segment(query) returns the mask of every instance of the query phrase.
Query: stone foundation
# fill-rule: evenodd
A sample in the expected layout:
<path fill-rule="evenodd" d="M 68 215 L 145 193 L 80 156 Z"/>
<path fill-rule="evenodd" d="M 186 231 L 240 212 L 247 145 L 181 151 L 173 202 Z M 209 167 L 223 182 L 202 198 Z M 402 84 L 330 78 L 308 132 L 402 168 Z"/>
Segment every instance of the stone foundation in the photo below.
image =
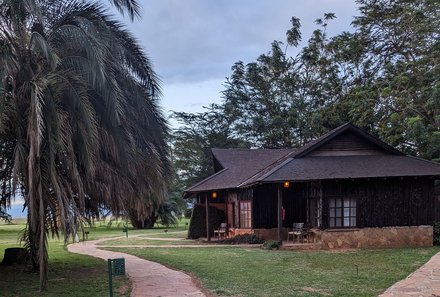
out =
<path fill-rule="evenodd" d="M 406 247 L 429 246 L 433 245 L 433 226 L 402 226 L 400 227 L 366 228 L 347 230 L 340 229 L 336 230 L 325 230 L 319 232 L 319 239 L 322 243 L 322 248 L 325 249 L 352 248 L 387 248 Z"/>
<path fill-rule="evenodd" d="M 351 229 L 329 229 L 316 232 L 314 242 L 321 244 L 322 249 L 366 248 L 387 248 L 429 246 L 433 245 L 433 226 L 399 226 L 397 227 L 369 228 Z M 232 236 L 242 234 L 254 234 L 265 240 L 277 240 L 277 227 L 270 229 L 233 229 Z M 283 241 L 287 239 L 288 228 L 282 228 L 282 235 Z"/>

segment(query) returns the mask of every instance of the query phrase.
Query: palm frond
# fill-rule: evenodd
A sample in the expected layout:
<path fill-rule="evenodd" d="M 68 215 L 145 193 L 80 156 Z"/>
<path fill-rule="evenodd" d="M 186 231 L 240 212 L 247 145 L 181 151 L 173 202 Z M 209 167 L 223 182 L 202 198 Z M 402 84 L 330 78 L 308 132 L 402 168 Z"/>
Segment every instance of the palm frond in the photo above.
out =
<path fill-rule="evenodd" d="M 136 0 L 110 0 L 110 1 L 115 7 L 118 11 L 124 15 L 127 14 L 133 21 L 136 17 L 140 17 L 141 9 L 139 2 Z"/>

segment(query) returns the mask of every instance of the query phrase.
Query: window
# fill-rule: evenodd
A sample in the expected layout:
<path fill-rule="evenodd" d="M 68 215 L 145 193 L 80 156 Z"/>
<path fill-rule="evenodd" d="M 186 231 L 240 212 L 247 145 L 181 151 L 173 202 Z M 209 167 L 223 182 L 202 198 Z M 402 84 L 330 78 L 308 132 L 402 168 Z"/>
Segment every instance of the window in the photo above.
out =
<path fill-rule="evenodd" d="M 241 201 L 240 204 L 240 228 L 251 228 L 251 211 L 252 213 L 251 206 L 251 202 L 249 201 Z"/>
<path fill-rule="evenodd" d="M 329 198 L 329 228 L 340 227 L 356 227 L 356 200 L 353 198 Z"/>

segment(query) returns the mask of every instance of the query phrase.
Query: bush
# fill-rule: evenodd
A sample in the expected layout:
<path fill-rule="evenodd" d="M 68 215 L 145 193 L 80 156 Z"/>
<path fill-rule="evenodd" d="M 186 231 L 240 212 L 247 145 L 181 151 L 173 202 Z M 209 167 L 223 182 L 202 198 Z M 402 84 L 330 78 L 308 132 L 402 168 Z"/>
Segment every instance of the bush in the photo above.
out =
<path fill-rule="evenodd" d="M 193 209 L 192 215 L 190 220 L 188 232 L 188 239 L 197 239 L 201 237 L 206 237 L 206 221 L 205 204 L 196 204 Z M 210 227 L 210 233 L 212 237 L 214 233 L 214 230 L 219 228 L 220 224 L 225 222 L 225 216 L 224 212 L 210 205 L 209 211 Z"/>
<path fill-rule="evenodd" d="M 433 244 L 436 245 L 440 245 L 440 222 L 436 222 L 434 223 L 433 234 Z"/>
<path fill-rule="evenodd" d="M 193 209 L 194 208 L 188 208 L 186 209 L 185 209 L 184 213 L 184 217 L 188 219 L 190 219 L 192 215 Z"/>
<path fill-rule="evenodd" d="M 229 244 L 261 244 L 265 241 L 264 240 L 254 234 L 244 234 L 240 235 L 237 235 L 231 238 L 227 238 L 223 240 L 219 241 L 222 243 Z"/>
<path fill-rule="evenodd" d="M 263 242 L 262 248 L 266 250 L 279 249 L 281 247 L 281 243 L 278 241 L 270 240 Z"/>

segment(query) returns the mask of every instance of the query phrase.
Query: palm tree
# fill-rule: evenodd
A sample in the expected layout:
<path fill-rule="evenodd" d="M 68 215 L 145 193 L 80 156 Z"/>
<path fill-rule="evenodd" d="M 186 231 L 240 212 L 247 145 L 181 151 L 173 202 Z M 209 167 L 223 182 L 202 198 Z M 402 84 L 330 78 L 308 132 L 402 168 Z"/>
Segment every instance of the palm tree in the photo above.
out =
<path fill-rule="evenodd" d="M 48 269 L 47 236 L 63 232 L 66 239 L 75 233 L 76 225 L 82 220 L 98 215 L 103 207 L 117 214 L 122 213 L 128 208 L 138 210 L 139 217 L 146 216 L 149 204 L 163 200 L 170 171 L 169 153 L 167 147 L 168 128 L 158 104 L 160 89 L 157 77 L 148 58 L 130 33 L 107 15 L 102 5 L 93 1 L 39 0 L 2 0 L 0 4 L 0 173 L 0 210 L 10 204 L 13 193 L 22 192 L 28 212 L 28 220 L 25 237 L 34 267 L 39 268 L 41 290 L 45 287 Z M 139 4 L 133 0 L 110 0 L 116 7 L 133 18 L 139 14 Z"/>

